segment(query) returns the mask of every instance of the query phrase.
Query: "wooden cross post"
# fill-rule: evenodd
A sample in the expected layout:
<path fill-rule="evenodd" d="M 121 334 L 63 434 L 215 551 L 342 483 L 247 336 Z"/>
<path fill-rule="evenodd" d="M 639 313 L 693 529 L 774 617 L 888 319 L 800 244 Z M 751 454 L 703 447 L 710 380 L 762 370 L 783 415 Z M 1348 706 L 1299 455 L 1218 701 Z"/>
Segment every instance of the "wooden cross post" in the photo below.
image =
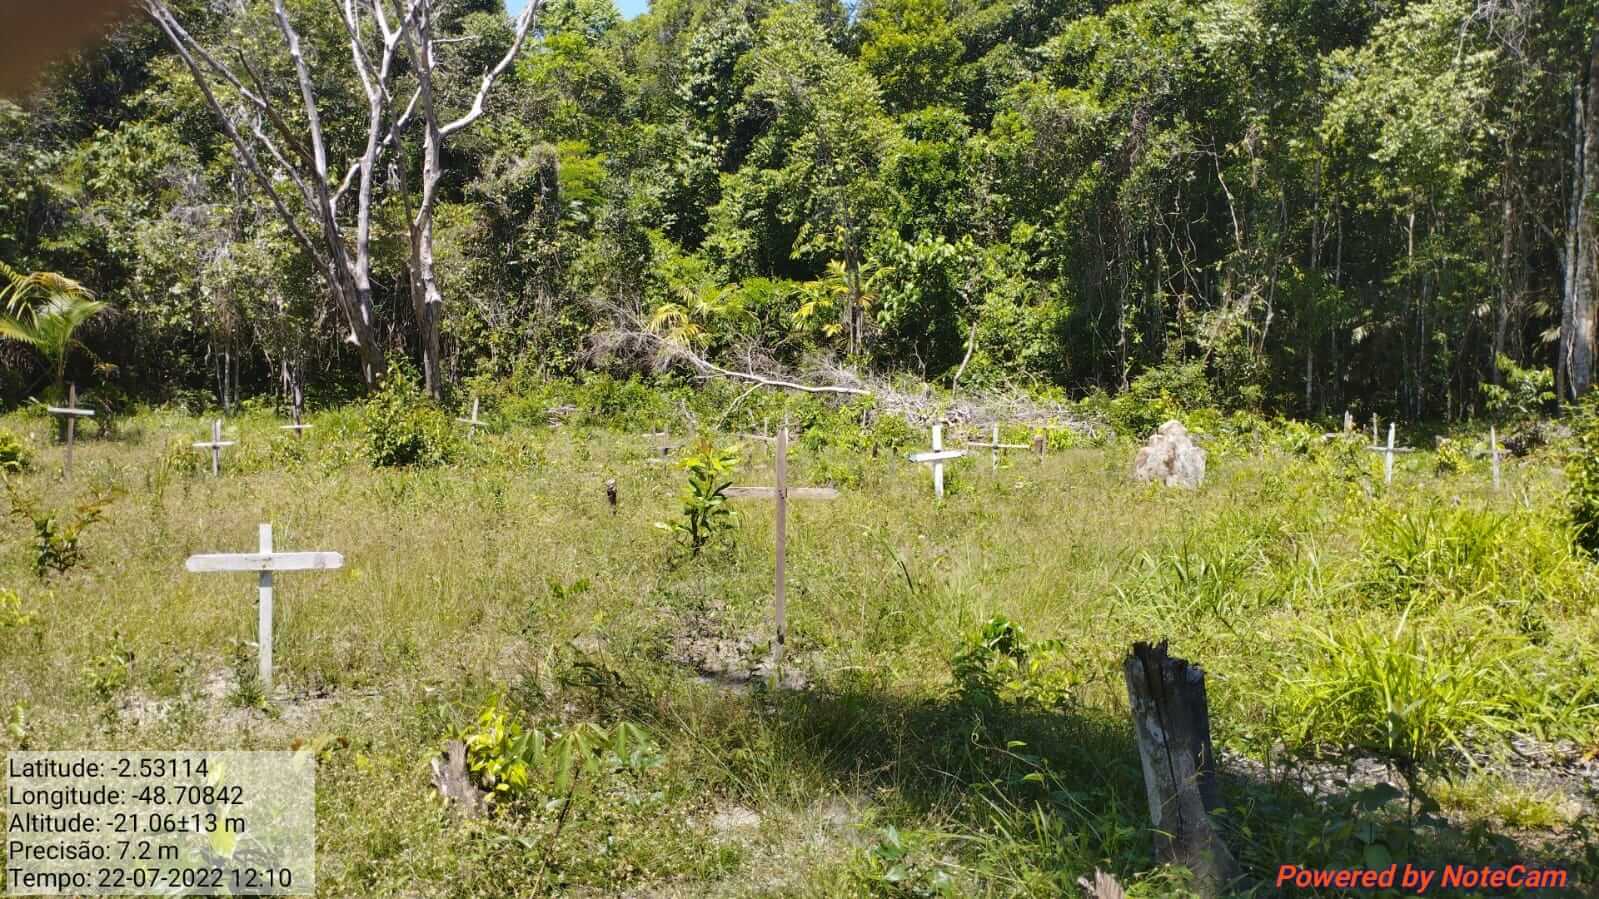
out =
<path fill-rule="evenodd" d="M 94 410 L 77 407 L 77 397 L 75 383 L 69 383 L 67 407 L 47 406 L 47 410 L 52 414 L 66 417 L 66 449 L 63 472 L 64 479 L 70 479 L 75 439 L 75 424 L 78 417 L 94 417 Z"/>
<path fill-rule="evenodd" d="M 1497 443 L 1496 427 L 1490 426 L 1490 453 L 1493 488 L 1497 491 L 1501 486 L 1501 458 L 1503 454 Z"/>
<path fill-rule="evenodd" d="M 311 425 L 302 423 L 303 397 L 300 388 L 295 386 L 292 407 L 292 418 L 293 424 L 281 426 L 281 429 L 294 431 L 297 439 L 303 437 L 303 431 L 312 427 Z"/>
<path fill-rule="evenodd" d="M 456 418 L 458 422 L 469 424 L 469 438 L 475 438 L 475 433 L 478 426 L 485 424 L 479 418 L 479 398 L 474 395 L 471 418 Z"/>
<path fill-rule="evenodd" d="M 942 424 L 934 424 L 932 428 L 932 451 L 913 454 L 909 457 L 910 461 L 918 463 L 931 463 L 936 498 L 942 499 L 944 495 L 944 461 L 962 457 L 967 454 L 961 450 L 943 450 Z"/>
<path fill-rule="evenodd" d="M 222 441 L 222 420 L 218 419 L 213 422 L 212 440 L 208 442 L 197 442 L 192 445 L 197 449 L 209 449 L 212 459 L 212 469 L 213 477 L 219 476 L 221 450 L 225 447 L 236 445 L 236 441 Z"/>
<path fill-rule="evenodd" d="M 788 431 L 786 424 L 777 434 L 774 462 L 775 487 L 727 487 L 723 493 L 730 498 L 744 497 L 775 498 L 775 569 L 774 592 L 775 644 L 773 656 L 774 667 L 781 664 L 786 642 L 786 596 L 785 592 L 786 548 L 786 512 L 788 499 L 832 500 L 838 497 L 838 491 L 832 488 L 804 487 L 788 487 L 786 477 L 786 456 L 788 444 Z"/>
<path fill-rule="evenodd" d="M 271 525 L 263 522 L 259 530 L 259 552 L 243 554 L 199 554 L 190 556 L 185 563 L 189 572 L 258 572 L 259 578 L 258 631 L 259 675 L 265 690 L 271 692 L 273 671 L 272 630 L 273 572 L 296 570 L 328 570 L 342 568 L 343 556 L 336 552 L 274 552 Z"/>
<path fill-rule="evenodd" d="M 1367 448 L 1371 451 L 1384 453 L 1384 466 L 1385 484 L 1391 485 L 1394 461 L 1394 454 L 1399 453 L 1412 452 L 1414 448 L 1406 447 L 1398 447 L 1394 446 L 1395 436 L 1395 425 L 1390 423 L 1386 447 L 1375 445 Z"/>
<path fill-rule="evenodd" d="M 1030 449 L 1029 445 L 1000 443 L 999 426 L 996 421 L 992 426 L 992 436 L 990 442 L 968 442 L 967 446 L 991 448 L 991 470 L 997 472 L 998 457 L 1001 450 L 1018 449 Z"/>
<path fill-rule="evenodd" d="M 1047 435 L 1044 433 L 1039 433 L 1034 435 L 1032 443 L 1033 452 L 1037 455 L 1039 463 L 1041 464 L 1046 453 L 1047 445 Z"/>

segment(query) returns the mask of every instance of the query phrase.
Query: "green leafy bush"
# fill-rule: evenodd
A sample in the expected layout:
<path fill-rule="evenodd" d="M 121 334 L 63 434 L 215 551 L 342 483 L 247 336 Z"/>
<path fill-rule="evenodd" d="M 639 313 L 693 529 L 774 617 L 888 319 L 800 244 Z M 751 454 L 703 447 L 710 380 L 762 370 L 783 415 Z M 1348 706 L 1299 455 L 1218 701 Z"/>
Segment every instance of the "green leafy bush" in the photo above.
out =
<path fill-rule="evenodd" d="M 546 798 L 569 804 L 582 778 L 592 780 L 629 771 L 640 771 L 659 764 L 661 759 L 653 739 L 638 725 L 623 721 L 606 728 L 588 721 L 551 729 L 521 724 L 495 700 L 480 713 L 474 724 L 451 735 L 466 745 L 468 771 L 476 784 L 489 793 L 490 801 L 506 804 L 529 798 Z"/>
<path fill-rule="evenodd" d="M 13 473 L 19 473 L 30 467 L 31 458 L 27 448 L 18 437 L 8 431 L 0 431 L 0 474 Z"/>
<path fill-rule="evenodd" d="M 995 616 L 985 623 L 951 659 L 955 693 L 962 702 L 982 707 L 993 707 L 1005 702 L 1032 704 L 1052 710 L 1071 703 L 1076 686 L 1069 667 L 1062 658 L 1063 645 L 1056 640 L 1030 641 L 1023 628 L 1004 616 Z"/>
<path fill-rule="evenodd" d="M 389 373 L 382 387 L 367 401 L 363 413 L 364 453 L 373 467 L 424 467 L 444 464 L 450 461 L 457 449 L 457 439 L 448 416 L 420 391 L 414 373 L 397 364 Z"/>
<path fill-rule="evenodd" d="M 1482 388 L 1486 408 L 1490 414 L 1501 421 L 1526 422 L 1537 419 L 1555 400 L 1553 371 L 1549 368 L 1523 368 L 1501 353 L 1495 363 L 1502 376 L 1503 384 L 1485 384 Z"/>
<path fill-rule="evenodd" d="M 1571 421 L 1573 433 L 1573 445 L 1566 467 L 1568 482 L 1567 505 L 1576 528 L 1578 544 L 1591 553 L 1599 555 L 1599 391 L 1590 391 L 1578 405 Z"/>
<path fill-rule="evenodd" d="M 1168 363 L 1150 368 L 1133 380 L 1128 389 L 1108 401 L 1106 412 L 1117 432 L 1139 439 L 1145 438 L 1167 420 L 1180 417 L 1186 411 L 1213 406 L 1213 393 L 1201 361 Z"/>
<path fill-rule="evenodd" d="M 1453 440 L 1444 440 L 1438 444 L 1435 453 L 1435 471 L 1438 475 L 1459 473 L 1468 469 L 1470 465 L 1470 460 L 1468 455 L 1458 442 Z"/>
<path fill-rule="evenodd" d="M 739 456 L 735 448 L 718 448 L 707 439 L 701 439 L 694 452 L 683 459 L 682 466 L 688 473 L 688 482 L 682 493 L 683 510 L 681 518 L 672 522 L 658 522 L 657 526 L 678 536 L 687 546 L 693 555 L 698 555 L 711 540 L 735 526 L 736 518 L 732 509 L 728 506 L 725 491 L 731 484 L 731 474 L 737 467 Z"/>
<path fill-rule="evenodd" d="M 35 532 L 33 565 L 36 575 L 43 578 L 51 569 L 62 575 L 82 562 L 83 554 L 80 542 L 83 530 L 102 519 L 105 506 L 111 501 L 112 495 L 98 490 L 90 492 L 70 513 L 43 507 L 38 500 L 24 493 L 8 480 L 6 484 L 13 516 L 30 520 Z"/>

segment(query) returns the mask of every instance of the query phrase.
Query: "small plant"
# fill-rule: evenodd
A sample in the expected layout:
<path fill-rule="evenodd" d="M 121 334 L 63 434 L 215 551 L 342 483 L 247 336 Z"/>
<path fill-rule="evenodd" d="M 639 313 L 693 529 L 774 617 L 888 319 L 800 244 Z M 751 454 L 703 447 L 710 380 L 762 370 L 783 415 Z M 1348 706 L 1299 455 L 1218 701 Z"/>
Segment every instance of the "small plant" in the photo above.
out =
<path fill-rule="evenodd" d="M 1060 655 L 1063 645 L 1055 640 L 1030 641 L 1021 626 L 1002 616 L 994 616 L 951 659 L 955 692 L 962 702 L 991 708 L 1007 701 L 1029 703 L 1052 709 L 1065 707 L 1073 698 L 1075 685 Z"/>
<path fill-rule="evenodd" d="M 473 726 L 452 735 L 466 745 L 468 769 L 476 784 L 490 794 L 490 801 L 506 804 L 537 797 L 570 803 L 582 776 L 593 778 L 652 767 L 661 761 L 654 743 L 643 729 L 629 722 L 620 722 L 608 728 L 584 721 L 565 728 L 547 729 L 520 724 L 494 700 L 480 713 Z"/>
<path fill-rule="evenodd" d="M 34 624 L 37 620 L 37 616 L 24 610 L 21 596 L 14 590 L 0 588 L 0 633 L 27 627 Z"/>
<path fill-rule="evenodd" d="M 381 388 L 367 401 L 363 414 L 365 453 L 370 464 L 375 467 L 424 467 L 448 463 L 456 452 L 456 438 L 448 418 L 419 388 L 414 373 L 397 364 L 386 377 Z"/>
<path fill-rule="evenodd" d="M 12 707 L 7 717 L 6 734 L 9 740 L 19 749 L 25 751 L 30 748 L 32 731 L 27 718 L 27 705 L 21 702 L 16 702 Z"/>
<path fill-rule="evenodd" d="M 1435 472 L 1440 475 L 1458 473 L 1464 471 L 1469 467 L 1470 461 L 1466 451 L 1462 449 L 1459 443 L 1453 440 L 1444 440 L 1438 444 L 1435 453 Z"/>
<path fill-rule="evenodd" d="M 731 484 L 730 474 L 737 469 L 739 457 L 735 448 L 718 448 L 707 439 L 701 439 L 692 454 L 683 459 L 682 466 L 688 473 L 688 482 L 682 494 L 683 510 L 681 519 L 669 523 L 660 521 L 657 526 L 678 536 L 696 557 L 715 537 L 736 527 L 736 516 L 728 505 L 725 491 Z"/>
<path fill-rule="evenodd" d="M 227 696 L 229 703 L 240 708 L 263 709 L 267 707 L 267 696 L 259 676 L 256 657 L 244 641 L 238 641 L 234 645 L 230 654 L 231 667 L 234 674 L 234 687 Z"/>
<path fill-rule="evenodd" d="M 92 692 L 100 701 L 108 703 L 129 685 L 135 656 L 119 631 L 115 631 L 105 652 L 94 656 L 83 666 L 82 673 Z"/>
<path fill-rule="evenodd" d="M 31 457 L 26 447 L 17 436 L 8 431 L 0 431 L 0 475 L 20 473 L 29 468 L 31 463 Z"/>
<path fill-rule="evenodd" d="M 63 574 L 82 563 L 83 554 L 80 542 L 83 529 L 102 520 L 104 509 L 113 498 L 111 493 L 93 489 L 68 516 L 63 512 L 42 507 L 37 500 L 24 494 L 20 487 L 6 481 L 13 516 L 29 519 L 35 531 L 35 553 L 33 565 L 36 575 L 43 579 L 50 570 Z"/>

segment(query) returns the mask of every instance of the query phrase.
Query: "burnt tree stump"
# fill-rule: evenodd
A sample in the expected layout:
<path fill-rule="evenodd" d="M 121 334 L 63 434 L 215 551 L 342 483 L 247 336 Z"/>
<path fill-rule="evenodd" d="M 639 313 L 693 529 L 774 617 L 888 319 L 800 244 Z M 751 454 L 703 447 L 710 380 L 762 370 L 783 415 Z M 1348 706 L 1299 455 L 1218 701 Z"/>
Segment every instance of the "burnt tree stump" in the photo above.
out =
<path fill-rule="evenodd" d="M 446 745 L 444 752 L 430 760 L 431 778 L 433 785 L 447 804 L 459 810 L 462 815 L 469 818 L 483 817 L 488 811 L 487 795 L 472 783 L 468 771 L 466 745 L 458 740 L 451 740 Z"/>
<path fill-rule="evenodd" d="M 1183 865 L 1195 874 L 1195 888 L 1204 896 L 1220 896 L 1238 875 L 1238 865 L 1208 816 L 1218 803 L 1214 753 L 1210 733 L 1204 674 L 1198 666 L 1169 655 L 1165 641 L 1158 644 L 1136 643 L 1123 665 L 1154 832 L 1156 862 Z"/>

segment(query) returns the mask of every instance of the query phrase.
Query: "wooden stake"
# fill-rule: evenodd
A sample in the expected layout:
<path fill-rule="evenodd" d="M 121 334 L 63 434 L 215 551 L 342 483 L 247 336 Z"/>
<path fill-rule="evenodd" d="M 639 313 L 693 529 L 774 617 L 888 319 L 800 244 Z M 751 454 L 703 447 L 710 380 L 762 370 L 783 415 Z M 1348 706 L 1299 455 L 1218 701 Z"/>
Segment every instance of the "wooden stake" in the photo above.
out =
<path fill-rule="evenodd" d="M 1490 430 L 1490 450 L 1493 488 L 1497 492 L 1501 487 L 1501 452 L 1498 447 L 1495 427 L 1491 425 Z"/>
<path fill-rule="evenodd" d="M 1168 654 L 1166 642 L 1154 645 L 1138 642 L 1123 662 L 1132 718 L 1142 765 L 1158 863 L 1183 865 L 1195 874 L 1195 886 L 1203 897 L 1221 896 L 1238 875 L 1237 863 L 1213 826 L 1208 813 L 1218 805 L 1214 752 L 1211 741 L 1203 670 Z"/>

